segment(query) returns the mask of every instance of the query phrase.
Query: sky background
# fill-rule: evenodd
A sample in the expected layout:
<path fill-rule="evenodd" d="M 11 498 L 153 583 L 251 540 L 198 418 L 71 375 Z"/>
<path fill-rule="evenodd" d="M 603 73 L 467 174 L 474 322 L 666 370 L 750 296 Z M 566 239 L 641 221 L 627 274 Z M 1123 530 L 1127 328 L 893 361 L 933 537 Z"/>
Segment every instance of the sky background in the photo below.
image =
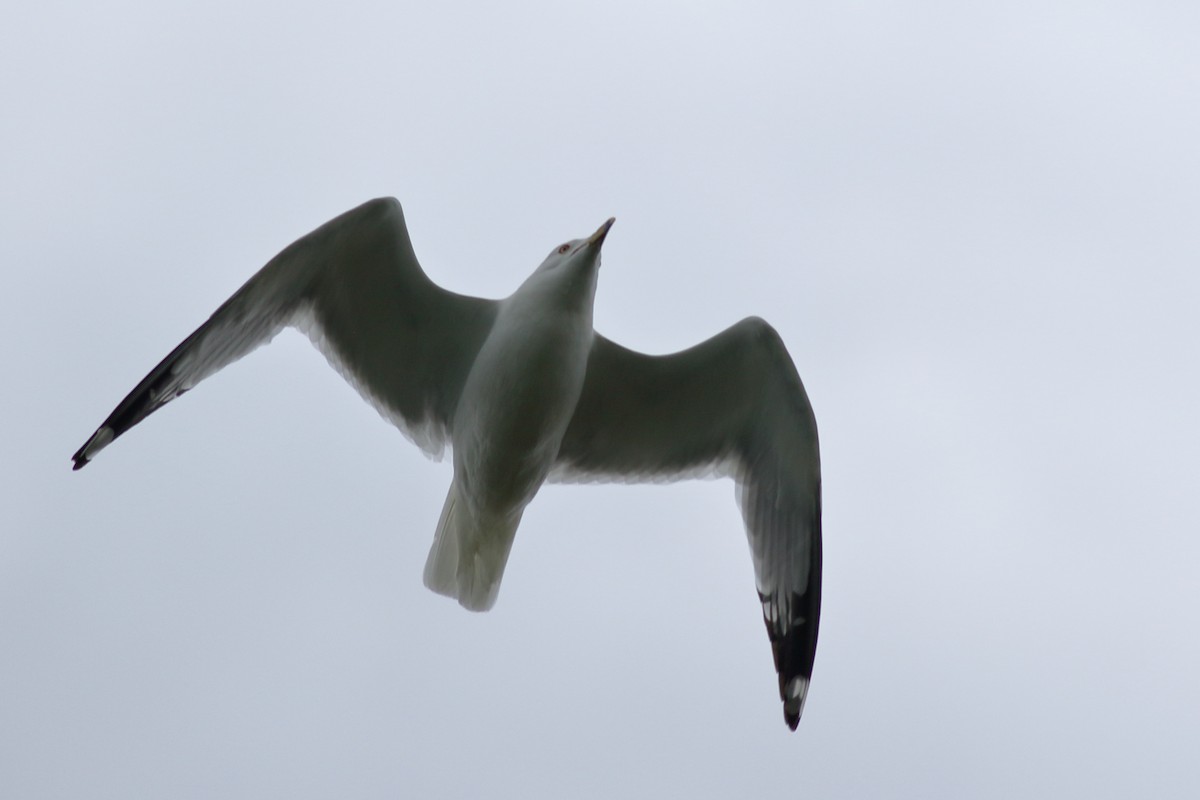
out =
<path fill-rule="evenodd" d="M 1184 2 L 822 3 L 251 3 L 24 2 L 7 9 L 0 39 L 0 355 L 6 376 L 0 517 L 0 796 L 15 798 L 511 797 L 1192 798 L 1200 791 L 1199 425 L 1200 10 Z M 615 216 L 594 308 L 599 331 L 648 353 L 680 350 L 753 313 L 771 321 L 790 348 L 818 416 L 823 454 L 825 569 L 821 639 L 806 712 L 795 735 L 785 727 L 739 514 L 727 481 L 644 487 L 547 486 L 526 512 L 495 610 L 476 616 L 422 588 L 421 572 L 450 476 L 449 462 L 430 463 L 345 385 L 301 335 L 290 331 L 138 427 L 78 474 L 68 458 L 134 384 L 277 250 L 336 214 L 380 194 L 399 197 L 425 271 L 446 288 L 493 298 L 509 294 L 555 245 Z"/>

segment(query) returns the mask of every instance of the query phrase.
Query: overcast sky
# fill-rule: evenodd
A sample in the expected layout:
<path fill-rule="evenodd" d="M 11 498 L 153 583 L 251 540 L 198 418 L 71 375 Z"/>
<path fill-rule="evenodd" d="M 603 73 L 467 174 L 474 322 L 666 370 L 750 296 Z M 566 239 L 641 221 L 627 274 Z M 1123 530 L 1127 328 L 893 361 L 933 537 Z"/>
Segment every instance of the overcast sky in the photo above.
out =
<path fill-rule="evenodd" d="M 1200 715 L 1197 307 L 1200 296 L 1200 11 L 1184 2 L 822 3 L 336 3 L 18 3 L 7 9 L 0 47 L 0 239 L 4 446 L 0 511 L 0 796 L 16 798 L 643 797 L 1004 798 L 1196 797 Z M 727 481 L 645 487 L 547 486 L 526 512 L 496 609 L 477 616 L 422 588 L 421 572 L 450 476 L 450 463 L 431 463 L 354 394 L 301 335 L 289 331 L 134 430 L 78 474 L 68 458 L 134 384 L 278 249 L 336 214 L 380 194 L 400 198 L 423 267 L 442 286 L 492 298 L 511 293 L 551 247 L 614 216 L 595 307 L 597 329 L 636 350 L 672 352 L 756 313 L 779 329 L 804 379 L 820 423 L 825 497 L 825 598 L 813 688 L 798 732 L 786 730 L 740 519 Z"/>

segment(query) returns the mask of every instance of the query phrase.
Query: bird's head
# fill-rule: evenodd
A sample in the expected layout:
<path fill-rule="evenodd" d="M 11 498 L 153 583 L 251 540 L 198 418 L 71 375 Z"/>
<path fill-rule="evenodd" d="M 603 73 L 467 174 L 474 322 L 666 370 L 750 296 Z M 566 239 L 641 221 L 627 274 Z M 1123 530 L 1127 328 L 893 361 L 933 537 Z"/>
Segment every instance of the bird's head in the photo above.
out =
<path fill-rule="evenodd" d="M 610 218 L 588 237 L 567 241 L 554 248 L 523 285 L 521 291 L 537 286 L 558 294 L 564 292 L 576 296 L 581 289 L 588 297 L 588 303 L 595 289 L 596 277 L 600 263 L 601 247 L 616 218 Z"/>
<path fill-rule="evenodd" d="M 571 240 L 556 247 L 550 252 L 535 273 L 549 272 L 568 265 L 591 266 L 598 267 L 600 262 L 600 251 L 607 234 L 616 218 L 609 218 L 589 237 Z"/>

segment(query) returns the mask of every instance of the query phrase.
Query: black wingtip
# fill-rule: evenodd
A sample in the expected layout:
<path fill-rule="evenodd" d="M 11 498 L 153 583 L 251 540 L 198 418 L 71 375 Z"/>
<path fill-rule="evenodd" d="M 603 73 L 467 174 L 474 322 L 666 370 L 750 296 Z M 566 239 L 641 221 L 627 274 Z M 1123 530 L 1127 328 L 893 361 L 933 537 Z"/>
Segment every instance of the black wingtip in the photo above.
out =
<path fill-rule="evenodd" d="M 73 470 L 78 470 L 90 462 L 94 456 L 116 438 L 113 428 L 106 424 L 101 426 L 73 456 Z"/>
<path fill-rule="evenodd" d="M 779 696 L 782 701 L 785 721 L 789 728 L 795 731 L 802 716 L 810 685 L 819 626 L 819 584 L 809 587 L 818 591 L 793 595 L 783 614 L 779 612 L 779 604 L 760 593 L 764 609 L 764 620 L 770 640 L 779 683 Z M 795 612 L 806 609 L 809 615 L 801 616 Z M 786 630 L 781 630 L 781 622 L 787 625 Z"/>

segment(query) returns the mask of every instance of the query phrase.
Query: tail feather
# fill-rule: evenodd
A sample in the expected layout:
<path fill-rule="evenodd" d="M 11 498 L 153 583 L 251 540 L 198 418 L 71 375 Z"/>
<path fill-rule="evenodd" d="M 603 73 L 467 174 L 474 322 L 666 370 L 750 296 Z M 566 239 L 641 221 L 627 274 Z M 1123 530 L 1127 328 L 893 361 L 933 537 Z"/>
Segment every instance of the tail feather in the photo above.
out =
<path fill-rule="evenodd" d="M 477 520 L 460 501 L 456 484 L 452 484 L 448 493 L 424 570 L 424 582 L 427 588 L 437 593 L 457 599 L 462 606 L 473 611 L 486 611 L 494 605 L 521 515 L 518 511 L 513 517 L 491 520 Z"/>
<path fill-rule="evenodd" d="M 457 528 L 452 521 L 457 504 L 457 496 L 456 485 L 452 484 L 444 504 L 437 526 L 434 540 L 425 565 L 423 577 L 425 586 L 436 593 L 446 596 L 457 598 L 458 541 L 458 536 L 451 532 Z"/>

